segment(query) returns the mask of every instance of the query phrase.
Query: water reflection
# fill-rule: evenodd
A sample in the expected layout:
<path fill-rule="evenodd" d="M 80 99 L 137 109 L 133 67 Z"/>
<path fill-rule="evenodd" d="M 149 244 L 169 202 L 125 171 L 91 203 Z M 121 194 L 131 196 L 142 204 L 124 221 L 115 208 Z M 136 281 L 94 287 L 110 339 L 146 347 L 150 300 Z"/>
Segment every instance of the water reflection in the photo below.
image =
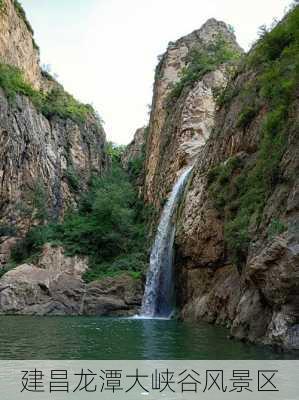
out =
<path fill-rule="evenodd" d="M 82 317 L 27 317 L 1 316 L 0 321 L 0 359 L 7 359 L 163 359 L 265 359 L 298 358 L 298 353 L 276 353 L 267 347 L 245 344 L 238 341 L 227 339 L 227 330 L 206 324 L 183 323 L 173 320 L 164 320 L 118 319 Z"/>

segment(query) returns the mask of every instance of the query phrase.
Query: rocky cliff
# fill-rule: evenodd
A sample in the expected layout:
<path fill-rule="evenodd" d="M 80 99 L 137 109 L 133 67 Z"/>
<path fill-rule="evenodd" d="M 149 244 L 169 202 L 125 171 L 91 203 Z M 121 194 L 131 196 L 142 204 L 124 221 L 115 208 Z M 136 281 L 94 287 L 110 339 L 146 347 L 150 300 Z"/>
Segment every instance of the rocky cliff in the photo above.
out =
<path fill-rule="evenodd" d="M 34 41 L 33 31 L 19 2 L 14 0 L 3 0 L 0 4 L 0 61 L 1 65 L 0 78 L 0 194 L 0 219 L 1 233 L 0 261 L 3 265 L 8 258 L 11 246 L 15 243 L 15 236 L 22 236 L 36 220 L 48 220 L 61 218 L 68 207 L 75 206 L 79 194 L 85 187 L 92 173 L 100 174 L 106 166 L 105 143 L 105 133 L 97 116 L 90 107 L 82 105 L 65 92 L 62 87 L 49 76 L 41 71 L 39 64 L 39 51 Z"/>
<path fill-rule="evenodd" d="M 158 209 L 183 167 L 191 163 L 195 165 L 177 216 L 177 231 L 175 241 L 175 260 L 178 308 L 182 319 L 204 320 L 229 327 L 233 336 L 255 342 L 271 343 L 284 348 L 298 348 L 299 312 L 299 239 L 298 220 L 299 216 L 298 147 L 298 58 L 296 36 L 298 29 L 298 6 L 271 32 L 267 32 L 250 53 L 243 58 L 237 70 L 222 64 L 184 86 L 177 97 L 168 93 L 178 88 L 177 82 L 188 77 L 182 67 L 188 63 L 188 52 L 191 47 L 216 38 L 220 30 L 233 49 L 239 51 L 233 36 L 224 23 L 210 20 L 198 31 L 169 46 L 157 69 L 147 148 L 144 196 L 147 202 L 153 203 Z"/>
<path fill-rule="evenodd" d="M 192 57 L 196 57 L 198 53 L 209 53 L 213 45 L 219 40 L 223 41 L 238 54 L 242 51 L 237 44 L 233 33 L 225 23 L 210 19 L 199 29 L 173 43 L 170 43 L 166 52 L 161 58 L 156 70 L 153 98 L 148 134 L 146 153 L 144 193 L 144 199 L 159 208 L 165 199 L 182 168 L 189 164 L 193 163 L 197 153 L 208 137 L 212 129 L 214 121 L 215 103 L 213 92 L 224 85 L 227 79 L 226 65 L 219 62 L 215 68 L 207 69 L 207 73 L 203 73 L 200 78 L 182 90 L 175 102 L 172 101 L 171 96 L 177 83 L 181 81 L 182 74 L 188 65 L 192 64 Z"/>
<path fill-rule="evenodd" d="M 15 0 L 2 0 L 0 4 L 0 17 L 1 21 L 0 30 L 0 59 L 2 63 L 8 64 L 17 67 L 24 72 L 26 79 L 37 89 L 41 89 L 43 78 L 39 64 L 39 49 L 33 38 L 33 30 L 19 2 Z"/>
<path fill-rule="evenodd" d="M 125 169 L 129 169 L 131 163 L 144 157 L 144 149 L 146 141 L 146 134 L 147 130 L 146 126 L 141 128 L 137 129 L 134 135 L 132 142 L 127 145 L 124 152 L 122 156 L 122 164 Z"/>

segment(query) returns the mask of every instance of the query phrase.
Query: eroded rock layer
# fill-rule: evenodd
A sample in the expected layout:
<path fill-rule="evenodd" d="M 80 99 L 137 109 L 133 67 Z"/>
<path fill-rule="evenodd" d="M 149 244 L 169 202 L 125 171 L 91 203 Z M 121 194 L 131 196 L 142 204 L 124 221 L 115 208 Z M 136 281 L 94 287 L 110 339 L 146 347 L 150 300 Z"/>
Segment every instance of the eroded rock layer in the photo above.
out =
<path fill-rule="evenodd" d="M 88 259 L 83 257 L 69 257 L 64 254 L 63 248 L 45 245 L 39 259 L 33 264 L 24 264 L 6 273 L 0 282 L 0 313 L 5 314 L 40 315 L 92 315 L 105 316 L 109 315 L 126 316 L 136 314 L 142 298 L 142 286 L 140 280 L 136 280 L 128 275 L 122 275 L 112 278 L 105 278 L 100 281 L 87 284 L 83 281 L 82 276 L 88 267 Z"/>
<path fill-rule="evenodd" d="M 184 89 L 171 107 L 167 106 L 167 99 L 175 83 L 181 79 L 182 68 L 187 65 L 189 49 L 215 39 L 219 31 L 238 49 L 233 36 L 224 23 L 210 20 L 198 31 L 170 45 L 157 68 L 146 156 L 144 198 L 159 210 L 183 167 L 194 162 L 194 168 L 178 212 L 175 245 L 175 259 L 177 303 L 181 319 L 204 320 L 229 327 L 233 336 L 242 339 L 276 345 L 288 349 L 299 348 L 298 334 L 299 328 L 299 185 L 297 173 L 299 169 L 298 106 L 298 76 L 288 66 L 296 63 L 292 50 L 292 34 L 298 27 L 298 7 L 283 21 L 263 48 L 263 42 L 246 57 L 238 71 L 228 75 L 226 65 L 221 65 Z M 284 46 L 290 46 L 289 52 L 283 52 Z M 289 41 L 280 40 L 285 35 Z M 274 47 L 278 53 L 271 52 Z"/>
<path fill-rule="evenodd" d="M 242 51 L 237 44 L 234 35 L 225 23 L 211 18 L 199 29 L 173 43 L 170 43 L 166 52 L 161 58 L 156 70 L 153 99 L 147 141 L 145 171 L 144 196 L 146 201 L 153 204 L 159 209 L 165 199 L 182 168 L 193 163 L 200 148 L 209 136 L 214 123 L 215 100 L 212 92 L 226 83 L 226 67 L 220 65 L 216 70 L 206 74 L 190 89 L 184 90 L 175 105 L 168 105 L 168 98 L 173 88 L 174 84 L 180 80 L 181 73 L 188 64 L 190 54 L 195 50 L 202 51 L 217 40 L 220 35 L 237 53 Z"/>

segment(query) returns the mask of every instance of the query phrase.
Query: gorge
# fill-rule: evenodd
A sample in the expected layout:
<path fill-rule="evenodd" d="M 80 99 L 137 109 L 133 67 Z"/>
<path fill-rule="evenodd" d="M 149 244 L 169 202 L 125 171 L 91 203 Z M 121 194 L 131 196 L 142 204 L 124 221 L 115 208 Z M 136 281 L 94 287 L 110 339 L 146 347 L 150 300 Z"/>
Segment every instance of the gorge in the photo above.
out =
<path fill-rule="evenodd" d="M 108 142 L 100 119 L 91 106 L 79 103 L 52 77 L 39 67 L 39 54 L 30 25 L 16 0 L 3 0 L 0 4 L 0 191 L 0 318 L 17 328 L 18 320 L 7 315 L 25 315 L 30 326 L 32 316 L 40 316 L 49 324 L 58 316 L 87 317 L 92 330 L 92 316 L 130 317 L 140 313 L 145 317 L 176 317 L 175 321 L 152 321 L 119 320 L 120 326 L 129 330 L 132 344 L 135 333 L 145 340 L 159 337 L 160 328 L 175 342 L 178 332 L 191 340 L 193 330 L 201 341 L 214 333 L 225 348 L 227 331 L 234 338 L 287 351 L 299 349 L 299 139 L 298 131 L 299 55 L 299 6 L 294 6 L 281 21 L 263 34 L 247 55 L 239 46 L 231 26 L 212 17 L 199 29 L 169 44 L 156 69 L 149 125 L 138 129 L 132 143 L 122 149 Z M 230 344 L 231 357 L 247 356 L 242 343 L 235 341 L 236 352 Z M 112 323 L 114 332 L 118 323 L 104 319 L 95 323 L 99 331 Z M 259 350 L 251 356 L 275 357 Z M 178 355 L 171 348 L 165 357 Z M 156 357 L 159 351 L 153 346 L 151 356 Z M 209 355 L 214 351 L 208 342 Z M 63 331 L 63 322 L 57 322 Z M 205 323 L 222 326 L 216 328 Z"/>

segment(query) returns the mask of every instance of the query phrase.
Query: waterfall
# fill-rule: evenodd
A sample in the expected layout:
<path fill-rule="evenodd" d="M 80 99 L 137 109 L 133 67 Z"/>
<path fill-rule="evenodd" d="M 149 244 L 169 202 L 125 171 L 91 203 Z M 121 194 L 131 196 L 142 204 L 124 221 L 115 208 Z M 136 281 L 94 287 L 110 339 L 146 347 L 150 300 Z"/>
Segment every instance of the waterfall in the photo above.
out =
<path fill-rule="evenodd" d="M 150 257 L 150 263 L 146 283 L 141 312 L 142 317 L 170 317 L 173 309 L 174 284 L 173 273 L 173 247 L 176 227 L 173 218 L 177 205 L 178 205 L 189 175 L 192 169 L 192 165 L 183 172 L 175 184 L 163 210 Z"/>

